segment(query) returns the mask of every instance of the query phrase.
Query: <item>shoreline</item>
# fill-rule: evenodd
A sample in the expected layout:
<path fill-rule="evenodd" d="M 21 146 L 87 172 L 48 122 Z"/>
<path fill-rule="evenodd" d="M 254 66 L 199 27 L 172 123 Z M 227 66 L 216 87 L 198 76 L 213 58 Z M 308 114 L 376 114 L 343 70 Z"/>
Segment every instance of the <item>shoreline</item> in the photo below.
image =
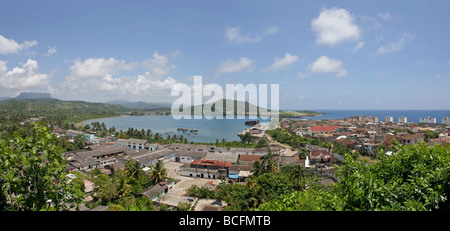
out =
<path fill-rule="evenodd" d="M 95 118 L 86 120 L 76 123 L 74 123 L 74 126 L 77 127 L 83 127 L 84 124 L 89 122 L 90 121 L 98 120 L 103 119 L 113 118 L 124 117 L 128 117 L 131 115 L 120 115 L 120 116 L 104 117 Z"/>

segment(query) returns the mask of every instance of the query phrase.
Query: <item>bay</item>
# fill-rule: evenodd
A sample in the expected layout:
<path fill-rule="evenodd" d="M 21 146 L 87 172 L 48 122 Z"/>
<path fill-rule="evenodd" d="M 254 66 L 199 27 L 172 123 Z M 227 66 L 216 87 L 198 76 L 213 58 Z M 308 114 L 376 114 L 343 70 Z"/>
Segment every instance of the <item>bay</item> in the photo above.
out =
<path fill-rule="evenodd" d="M 182 135 L 190 142 L 213 143 L 218 139 L 220 142 L 223 138 L 227 141 L 239 141 L 240 139 L 237 134 L 248 127 L 244 123 L 249 119 L 183 119 L 177 120 L 170 116 L 123 116 L 119 117 L 96 119 L 85 122 L 84 124 L 88 124 L 97 121 L 104 124 L 109 128 L 114 126 L 118 132 L 120 130 L 126 131 L 131 127 L 138 130 L 145 129 L 143 130 L 151 129 L 154 134 L 158 133 L 162 134 L 164 138 L 170 135 L 176 134 L 177 136 Z M 360 115 L 367 116 L 374 116 L 378 117 L 379 121 L 383 121 L 385 116 L 393 116 L 395 123 L 399 116 L 407 116 L 408 122 L 418 122 L 420 117 L 424 117 L 429 116 L 437 119 L 437 123 L 440 123 L 442 118 L 450 117 L 450 110 L 313 110 L 325 114 L 320 116 L 300 118 L 303 119 L 322 120 L 350 118 L 350 116 L 356 116 Z M 186 132 L 178 131 L 177 128 L 198 129 L 198 132 L 194 133 L 189 131 Z M 262 122 L 268 124 L 269 120 L 260 120 Z"/>
<path fill-rule="evenodd" d="M 118 117 L 106 118 L 90 120 L 83 124 L 89 124 L 96 121 L 105 124 L 107 128 L 115 127 L 117 131 L 121 130 L 126 131 L 131 127 L 139 130 L 143 129 L 145 130 L 149 129 L 154 133 L 161 133 L 165 139 L 168 135 L 173 136 L 173 134 L 182 135 L 190 142 L 215 143 L 217 138 L 220 142 L 223 138 L 227 141 L 241 141 L 237 134 L 249 126 L 244 125 L 248 119 L 184 119 L 177 120 L 170 116 L 122 116 Z M 185 132 L 176 130 L 179 128 L 186 128 L 189 130 Z M 194 133 L 189 131 L 191 129 L 198 129 L 198 132 Z M 259 120 L 262 122 L 271 122 L 268 120 Z"/>

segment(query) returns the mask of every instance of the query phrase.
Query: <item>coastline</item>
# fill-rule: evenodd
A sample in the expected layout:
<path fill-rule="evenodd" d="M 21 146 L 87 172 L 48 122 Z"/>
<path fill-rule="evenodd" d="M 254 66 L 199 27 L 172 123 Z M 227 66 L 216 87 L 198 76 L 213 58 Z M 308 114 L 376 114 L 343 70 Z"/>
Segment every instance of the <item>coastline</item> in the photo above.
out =
<path fill-rule="evenodd" d="M 74 124 L 75 127 L 80 127 L 84 126 L 84 124 L 89 122 L 91 121 L 103 119 L 112 118 L 124 117 L 128 117 L 131 115 L 119 115 L 121 116 L 117 116 L 103 117 L 95 118 L 82 121 Z"/>

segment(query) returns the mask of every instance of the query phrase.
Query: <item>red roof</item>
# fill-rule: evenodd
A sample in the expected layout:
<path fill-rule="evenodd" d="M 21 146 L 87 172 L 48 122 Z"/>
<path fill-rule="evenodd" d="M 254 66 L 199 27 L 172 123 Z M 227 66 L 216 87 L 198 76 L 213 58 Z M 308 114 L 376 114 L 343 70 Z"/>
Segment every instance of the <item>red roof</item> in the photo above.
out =
<path fill-rule="evenodd" d="M 316 132 L 331 131 L 337 131 L 335 130 L 341 126 L 312 126 L 314 127 L 310 127 L 311 131 Z"/>
<path fill-rule="evenodd" d="M 191 165 L 209 166 L 213 166 L 223 168 L 227 168 L 231 167 L 232 163 L 228 161 L 219 161 L 215 160 L 199 159 L 194 159 L 191 163 Z"/>
<path fill-rule="evenodd" d="M 262 155 L 248 155 L 242 154 L 241 156 L 240 154 L 239 160 L 242 161 L 261 161 L 261 159 Z"/>

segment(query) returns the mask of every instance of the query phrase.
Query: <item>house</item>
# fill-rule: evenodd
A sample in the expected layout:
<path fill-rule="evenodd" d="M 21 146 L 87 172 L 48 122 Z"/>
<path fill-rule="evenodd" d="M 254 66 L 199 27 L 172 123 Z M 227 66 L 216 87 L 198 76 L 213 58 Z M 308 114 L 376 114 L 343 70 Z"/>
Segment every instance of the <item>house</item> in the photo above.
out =
<path fill-rule="evenodd" d="M 424 142 L 425 138 L 423 134 L 406 134 L 398 138 L 398 141 L 404 145 L 412 145 L 417 143 Z"/>
<path fill-rule="evenodd" d="M 232 165 L 229 170 L 229 176 L 227 176 L 231 179 L 237 179 L 239 183 L 240 182 L 243 182 L 251 174 L 252 166 L 246 165 Z"/>
<path fill-rule="evenodd" d="M 311 128 L 310 126 L 307 132 L 308 135 L 313 137 L 321 135 L 333 135 L 339 127 L 340 126 L 312 126 Z"/>
<path fill-rule="evenodd" d="M 255 162 L 259 162 L 263 161 L 261 159 L 262 155 L 250 155 L 242 154 L 240 155 L 238 160 L 241 165 L 251 165 Z"/>
<path fill-rule="evenodd" d="M 326 150 L 312 150 L 310 154 L 310 161 L 311 165 L 316 164 L 322 163 L 323 164 L 334 164 L 335 162 L 335 157 Z"/>
<path fill-rule="evenodd" d="M 262 133 L 262 130 L 258 129 L 259 128 L 251 127 L 249 131 L 251 135 L 257 135 Z"/>
<path fill-rule="evenodd" d="M 81 131 L 79 131 L 70 129 L 66 131 L 66 135 L 67 135 L 72 138 L 76 138 L 75 137 L 80 135 L 84 136 L 85 140 L 88 142 L 93 142 L 94 138 L 94 134 L 88 134 Z"/>
<path fill-rule="evenodd" d="M 142 196 L 144 196 L 151 199 L 153 201 L 155 201 L 162 196 L 169 192 L 169 190 L 173 188 L 174 184 L 175 184 L 174 181 L 164 181 L 155 185 L 150 188 L 145 190 L 137 195 Z"/>

